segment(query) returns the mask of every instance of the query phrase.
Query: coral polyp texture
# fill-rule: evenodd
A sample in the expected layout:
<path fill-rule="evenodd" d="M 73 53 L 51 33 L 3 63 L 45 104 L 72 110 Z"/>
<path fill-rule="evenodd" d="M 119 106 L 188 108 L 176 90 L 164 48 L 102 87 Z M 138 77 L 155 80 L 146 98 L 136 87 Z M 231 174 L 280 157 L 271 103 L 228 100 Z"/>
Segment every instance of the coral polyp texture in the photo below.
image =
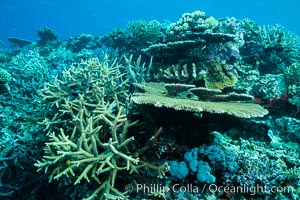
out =
<path fill-rule="evenodd" d="M 0 49 L 0 199 L 88 199 L 250 199 L 300 199 L 300 193 L 300 133 L 300 69 L 299 36 L 287 30 L 281 25 L 260 25 L 251 20 L 228 17 L 218 19 L 202 11 L 185 13 L 176 21 L 170 23 L 138 20 L 129 22 L 126 26 L 117 28 L 108 33 L 98 35 L 83 33 L 62 42 L 53 29 L 42 27 L 37 30 L 39 40 L 31 41 L 14 37 L 7 38 L 12 45 L 8 51 Z M 209 185 L 232 189 L 228 191 L 189 191 L 183 189 L 199 189 Z M 273 188 L 285 188 L 288 192 L 268 192 Z M 255 193 L 249 191 L 256 187 L 265 188 Z M 237 192 L 233 189 L 245 189 Z M 186 188 L 180 186 L 194 186 Z"/>

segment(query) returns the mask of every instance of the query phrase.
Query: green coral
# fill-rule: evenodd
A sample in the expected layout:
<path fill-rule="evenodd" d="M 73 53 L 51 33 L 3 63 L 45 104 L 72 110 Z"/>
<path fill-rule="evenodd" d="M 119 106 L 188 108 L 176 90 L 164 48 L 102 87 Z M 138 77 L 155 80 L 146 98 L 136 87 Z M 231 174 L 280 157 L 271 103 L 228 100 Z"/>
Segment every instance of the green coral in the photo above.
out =
<path fill-rule="evenodd" d="M 292 104 L 297 106 L 299 109 L 300 105 L 300 98 L 299 94 L 300 90 L 300 63 L 298 62 L 296 62 L 292 64 L 285 69 L 284 74 L 285 75 L 288 86 L 288 91 L 289 97 L 288 101 Z"/>
<path fill-rule="evenodd" d="M 129 36 L 129 38 L 133 40 L 133 42 L 134 42 L 138 44 L 143 43 L 147 43 L 152 44 L 158 41 L 162 35 L 161 28 L 162 30 L 162 26 L 158 21 L 154 20 L 147 22 L 146 22 L 142 20 L 138 20 L 136 21 L 132 21 L 127 24 L 126 31 Z"/>
<path fill-rule="evenodd" d="M 290 180 L 299 180 L 300 178 L 300 167 L 296 167 L 296 166 L 287 170 L 287 175 Z"/>
<path fill-rule="evenodd" d="M 11 77 L 10 73 L 9 73 L 5 70 L 0 68 L 0 81 L 3 82 L 7 82 L 11 81 Z"/>
<path fill-rule="evenodd" d="M 227 87 L 232 87 L 236 84 L 237 80 L 237 79 L 232 72 L 228 70 L 228 65 L 226 64 L 221 64 L 213 62 L 209 62 L 207 66 L 207 73 L 204 79 L 205 79 L 205 85 L 207 88 L 214 89 L 219 89 L 221 90 Z"/>
<path fill-rule="evenodd" d="M 296 54 L 296 52 L 299 48 L 299 46 L 300 38 L 296 35 L 291 32 L 285 30 L 282 26 L 277 24 L 278 25 L 268 26 L 259 26 L 259 35 L 258 40 L 261 45 L 265 48 L 270 49 L 275 49 L 277 48 L 282 50 L 283 52 L 281 53 L 286 53 L 293 57 L 291 59 L 295 58 Z"/>
<path fill-rule="evenodd" d="M 126 198 L 125 193 L 121 192 L 114 188 L 117 175 L 121 171 L 127 171 L 130 173 L 138 173 L 138 169 L 142 166 L 137 164 L 139 163 L 139 157 L 133 157 L 129 151 L 127 145 L 134 141 L 134 137 L 126 138 L 127 129 L 137 122 L 129 123 L 124 112 L 124 108 L 119 105 L 116 101 L 105 105 L 105 101 L 101 100 L 96 104 L 90 104 L 86 102 L 83 94 L 79 99 L 72 102 L 66 101 L 61 112 L 69 113 L 72 117 L 72 121 L 73 131 L 60 129 L 60 133 L 57 134 L 53 132 L 49 134 L 50 140 L 46 145 L 44 159 L 35 164 L 40 170 L 44 168 L 46 173 L 50 170 L 49 180 L 59 179 L 63 176 L 71 177 L 75 177 L 74 182 L 75 185 L 84 180 L 88 182 L 94 181 L 100 185 L 87 199 L 94 199 L 101 191 L 101 199 L 107 199 Z M 103 138 L 104 136 L 98 136 L 102 131 L 107 138 Z M 117 108 L 117 114 L 113 113 Z M 46 122 L 49 126 L 52 123 Z"/>
<path fill-rule="evenodd" d="M 126 90 L 126 86 L 128 86 L 128 81 L 125 77 L 125 74 L 119 71 L 120 65 L 116 63 L 116 59 L 109 64 L 108 56 L 102 61 L 100 63 L 99 59 L 95 58 L 81 62 L 79 66 L 72 65 L 71 67 L 63 72 L 61 78 L 56 77 L 54 81 L 46 83 L 44 88 L 39 91 L 40 95 L 46 100 L 50 100 L 50 104 L 58 106 L 66 99 L 73 100 L 78 98 L 78 91 L 84 91 L 89 92 L 89 95 L 93 95 L 99 99 L 105 98 L 108 99 L 114 98 L 115 94 L 120 95 L 125 95 Z M 89 102 L 94 103 L 97 99 L 89 97 Z"/>
<path fill-rule="evenodd" d="M 9 68 L 13 71 L 22 75 L 24 79 L 30 80 L 33 79 L 48 79 L 50 76 L 50 68 L 47 63 L 45 58 L 40 55 L 39 50 L 40 49 L 36 48 L 35 49 L 23 52 L 19 54 L 12 58 L 12 63 L 13 65 Z"/>
<path fill-rule="evenodd" d="M 144 167 L 157 171 L 159 177 L 163 177 L 167 167 L 166 163 L 158 166 L 143 161 L 139 156 L 154 144 L 150 143 L 137 151 L 134 151 L 129 147 L 134 140 L 133 136 L 127 137 L 128 129 L 138 123 L 129 121 L 126 108 L 127 84 L 128 80 L 124 78 L 126 74 L 119 72 L 120 66 L 114 61 L 110 62 L 106 56 L 102 62 L 96 58 L 84 61 L 78 66 L 72 66 L 64 71 L 62 77 L 58 77 L 51 83 L 46 83 L 43 89 L 39 91 L 44 100 L 50 104 L 52 116 L 50 115 L 39 124 L 44 125 L 49 137 L 49 141 L 44 148 L 45 154 L 42 160 L 38 161 L 35 166 L 49 174 L 49 181 L 54 180 L 67 179 L 76 185 L 83 182 L 90 182 L 94 184 L 94 191 L 86 194 L 88 199 L 93 199 L 98 196 L 102 199 L 128 199 L 127 193 L 119 190 L 116 183 L 119 178 L 126 174 L 138 174 L 140 168 Z M 154 141 L 158 135 L 160 130 L 154 136 Z"/>
<path fill-rule="evenodd" d="M 287 67 L 286 68 L 284 72 L 286 78 L 288 83 L 289 84 L 291 85 L 299 83 L 300 79 L 300 63 L 298 62 L 296 62 Z"/>
<path fill-rule="evenodd" d="M 261 26 L 248 19 L 246 19 L 240 22 L 241 27 L 244 31 L 245 45 L 240 49 L 242 57 L 245 62 L 257 67 L 258 66 L 260 72 L 276 74 L 283 73 L 286 67 L 299 60 L 299 56 L 298 52 L 299 50 L 300 38 L 295 34 L 285 29 L 280 25 L 266 26 Z"/>

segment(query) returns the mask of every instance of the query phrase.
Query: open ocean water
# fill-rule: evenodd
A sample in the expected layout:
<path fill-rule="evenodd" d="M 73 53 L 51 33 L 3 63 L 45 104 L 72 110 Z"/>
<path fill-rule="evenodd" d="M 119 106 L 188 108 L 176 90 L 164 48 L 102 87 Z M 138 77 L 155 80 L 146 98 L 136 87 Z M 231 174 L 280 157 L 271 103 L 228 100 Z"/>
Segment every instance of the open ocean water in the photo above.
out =
<path fill-rule="evenodd" d="M 228 1 L 208 0 L 194 0 L 184 1 L 180 0 L 168 1 L 169 0 L 159 1 L 155 0 L 151 1 L 119 0 L 120 1 L 103 0 L 99 1 L 91 0 L 87 0 L 84 2 L 78 0 L 52 1 L 47 1 L 7 0 L 3 0 L 0 5 L 1 11 L 0 15 L 1 19 L 1 33 L 0 37 L 2 41 L 6 42 L 6 38 L 14 36 L 25 38 L 32 40 L 37 39 L 35 32 L 40 27 L 47 26 L 55 30 L 59 35 L 60 39 L 64 40 L 68 38 L 82 33 L 103 34 L 108 32 L 115 28 L 125 26 L 129 21 L 136 20 L 150 20 L 155 19 L 161 22 L 172 22 L 176 20 L 185 12 L 191 12 L 197 10 L 205 11 L 209 15 L 219 18 L 228 17 L 234 17 L 238 19 L 248 18 L 254 20 L 256 23 L 268 25 L 281 24 L 291 31 L 300 34 L 300 29 L 298 24 L 299 14 L 298 9 L 300 3 L 296 0 L 281 1 L 263 0 L 247 0 L 243 1 L 233 0 Z"/>

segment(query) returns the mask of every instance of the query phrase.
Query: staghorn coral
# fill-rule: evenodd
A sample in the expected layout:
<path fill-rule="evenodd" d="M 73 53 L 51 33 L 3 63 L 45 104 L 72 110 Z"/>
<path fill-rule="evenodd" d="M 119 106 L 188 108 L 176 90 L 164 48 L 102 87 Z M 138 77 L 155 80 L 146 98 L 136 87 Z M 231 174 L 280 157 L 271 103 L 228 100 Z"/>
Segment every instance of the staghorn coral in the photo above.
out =
<path fill-rule="evenodd" d="M 206 112 L 214 114 L 225 114 L 241 118 L 262 117 L 269 112 L 257 104 L 250 103 L 230 102 L 223 101 L 217 102 L 199 101 L 192 97 L 188 99 L 189 98 L 172 98 L 165 95 L 167 91 L 162 83 L 148 83 L 144 85 L 134 84 L 139 87 L 146 92 L 144 93 L 135 93 L 132 98 L 133 102 L 139 105 L 145 104 L 148 105 L 152 105 L 159 108 L 162 107 L 171 108 L 177 110 L 183 110 L 198 113 Z"/>
<path fill-rule="evenodd" d="M 146 76 L 147 76 L 151 75 L 149 74 L 152 66 L 152 61 L 153 57 L 152 56 L 149 62 L 148 67 L 144 66 L 146 65 L 145 61 L 144 63 L 141 63 L 141 55 L 137 58 L 136 62 L 134 62 L 132 61 L 133 55 L 129 55 L 131 56 L 128 58 L 124 55 L 124 58 L 127 65 L 127 71 L 128 79 L 133 83 L 144 83 L 145 81 Z"/>
<path fill-rule="evenodd" d="M 50 68 L 47 64 L 45 58 L 41 56 L 38 49 L 34 47 L 34 49 L 22 52 L 14 57 L 13 56 L 11 63 L 14 64 L 8 68 L 13 71 L 15 73 L 20 73 L 23 77 L 25 80 L 38 79 L 45 79 L 49 78 L 50 72 Z"/>
<path fill-rule="evenodd" d="M 94 95 L 100 99 L 105 97 L 106 98 L 114 98 L 115 95 L 125 95 L 126 88 L 128 84 L 128 80 L 124 77 L 125 73 L 121 73 L 119 69 L 120 65 L 116 63 L 116 59 L 110 63 L 107 56 L 100 63 L 99 59 L 95 58 L 84 61 L 81 62 L 79 66 L 72 65 L 69 69 L 63 71 L 61 79 L 57 76 L 53 82 L 46 83 L 43 89 L 39 91 L 40 94 L 44 99 L 49 100 L 52 105 L 56 105 L 57 108 L 65 98 L 72 100 L 78 98 L 78 91 L 83 91 L 87 94 L 89 94 L 87 97 L 90 103 L 94 103 L 96 100 L 89 96 Z"/>
<path fill-rule="evenodd" d="M 94 199 L 97 195 L 102 199 L 128 199 L 128 194 L 119 190 L 116 181 L 129 174 L 138 174 L 141 168 L 145 168 L 155 170 L 161 179 L 168 167 L 166 163 L 158 166 L 143 161 L 139 156 L 152 146 L 161 130 L 160 129 L 154 134 L 153 139 L 142 148 L 134 152 L 129 146 L 134 142 L 134 136 L 127 137 L 127 132 L 130 127 L 134 126 L 137 122 L 130 122 L 126 114 L 126 93 L 128 80 L 124 78 L 124 74 L 119 71 L 120 66 L 114 60 L 110 66 L 107 56 L 102 62 L 95 58 L 90 60 L 84 61 L 77 67 L 72 66 L 64 72 L 60 80 L 57 76 L 53 83 L 46 83 L 44 87 L 40 92 L 46 102 L 52 106 L 52 114 L 45 119 L 40 124 L 44 125 L 50 140 L 44 148 L 45 154 L 42 160 L 38 161 L 35 165 L 40 170 L 45 170 L 46 173 L 50 173 L 49 180 L 58 179 L 56 180 L 66 179 L 70 182 L 80 186 L 90 183 L 94 185 L 87 193 L 85 199 Z"/>
<path fill-rule="evenodd" d="M 0 68 L 0 82 L 7 82 L 11 81 L 11 77 L 10 73 L 9 73 L 5 70 Z"/>
<path fill-rule="evenodd" d="M 66 101 L 64 105 L 65 109 L 61 112 L 71 113 L 73 129 L 71 133 L 62 129 L 58 135 L 54 133 L 49 134 L 50 138 L 50 142 L 46 143 L 45 151 L 45 155 L 42 161 L 38 161 L 35 165 L 40 170 L 44 168 L 46 173 L 50 170 L 49 180 L 59 179 L 63 176 L 75 176 L 74 185 L 79 184 L 82 180 L 86 180 L 87 182 L 94 181 L 99 184 L 99 187 L 85 199 L 92 199 L 101 192 L 100 199 L 105 199 L 126 198 L 126 195 L 114 188 L 117 175 L 121 170 L 129 171 L 129 173 L 138 173 L 139 164 L 139 158 L 132 156 L 126 146 L 133 141 L 134 137 L 126 138 L 127 129 L 137 123 L 136 122 L 130 123 L 127 120 L 122 107 L 115 101 L 110 104 L 105 105 L 103 100 L 99 101 L 98 104 L 89 104 L 85 102 L 83 95 L 79 99 L 72 102 Z M 98 136 L 102 132 L 109 138 L 105 142 L 102 136 Z M 118 109 L 117 114 L 114 114 L 114 109 Z"/>
<path fill-rule="evenodd" d="M 299 56 L 298 53 L 300 41 L 299 37 L 293 33 L 286 30 L 280 25 L 266 26 L 259 26 L 254 22 L 248 19 L 245 19 L 240 22 L 241 27 L 244 31 L 245 44 L 240 50 L 242 56 L 245 64 L 250 64 L 257 68 L 258 67 L 260 72 L 276 74 L 283 73 L 286 67 L 299 60 Z"/>

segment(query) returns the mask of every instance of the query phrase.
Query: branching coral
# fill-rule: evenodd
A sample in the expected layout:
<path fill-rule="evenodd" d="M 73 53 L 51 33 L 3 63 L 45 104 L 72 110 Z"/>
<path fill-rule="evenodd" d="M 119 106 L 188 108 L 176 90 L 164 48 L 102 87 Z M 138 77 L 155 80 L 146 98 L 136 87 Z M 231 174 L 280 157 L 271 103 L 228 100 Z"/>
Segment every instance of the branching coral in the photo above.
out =
<path fill-rule="evenodd" d="M 136 62 L 134 62 L 132 61 L 133 55 L 129 55 L 131 56 L 128 58 L 125 56 L 124 56 L 127 66 L 127 73 L 132 83 L 144 83 L 145 81 L 145 76 L 149 76 L 150 71 L 152 66 L 152 61 L 153 57 L 151 57 L 148 67 L 144 66 L 146 65 L 145 61 L 144 63 L 141 63 L 141 54 L 138 58 Z"/>
<path fill-rule="evenodd" d="M 294 62 L 299 60 L 298 52 L 299 48 L 300 40 L 298 36 L 293 33 L 286 30 L 280 25 L 266 26 L 260 26 L 250 20 L 246 19 L 241 22 L 241 27 L 244 31 L 245 44 L 240 50 L 245 63 L 249 63 L 255 66 L 259 66 L 259 69 L 261 72 L 277 74 L 278 73 L 283 73 L 285 67 L 289 66 Z"/>
<path fill-rule="evenodd" d="M 128 33 L 129 37 L 130 38 L 134 41 L 133 42 L 138 44 L 149 43 L 151 44 L 154 43 L 159 40 L 162 35 L 161 28 L 162 30 L 162 26 L 158 21 L 154 20 L 147 22 L 140 20 L 136 21 L 132 21 L 127 24 L 126 32 Z"/>
<path fill-rule="evenodd" d="M 76 99 L 78 96 L 78 92 L 83 91 L 86 95 L 87 100 L 91 103 L 93 103 L 100 99 L 105 98 L 107 99 L 112 98 L 116 95 L 125 95 L 126 87 L 128 85 L 128 81 L 125 77 L 124 78 L 125 74 L 119 71 L 120 65 L 114 60 L 111 64 L 109 61 L 107 56 L 104 60 L 100 62 L 97 58 L 95 58 L 81 62 L 79 66 L 75 66 L 73 65 L 68 69 L 63 72 L 61 80 L 58 75 L 52 83 L 46 83 L 44 88 L 39 92 L 43 98 L 49 100 L 52 105 L 56 105 L 56 107 L 59 107 L 59 104 L 66 98 L 70 100 Z"/>
<path fill-rule="evenodd" d="M 0 68 L 0 82 L 7 82 L 11 81 L 11 77 L 10 73 L 9 73 L 5 70 Z"/>
<path fill-rule="evenodd" d="M 300 87 L 300 63 L 298 62 L 296 62 L 286 68 L 284 72 L 284 73 L 288 86 L 289 99 L 288 100 L 291 104 L 296 105 L 299 109 L 300 103 L 299 95 Z"/>
<path fill-rule="evenodd" d="M 87 199 L 92 199 L 101 192 L 102 199 L 126 198 L 126 195 L 114 188 L 117 173 L 123 170 L 133 173 L 138 173 L 138 169 L 142 165 L 138 165 L 139 159 L 132 156 L 126 146 L 135 139 L 132 137 L 126 138 L 127 129 L 138 122 L 130 123 L 127 119 L 123 109 L 120 105 L 117 100 L 107 104 L 102 100 L 96 104 L 86 103 L 82 94 L 78 100 L 71 101 L 66 101 L 63 105 L 64 109 L 60 112 L 69 113 L 72 117 L 72 126 L 74 126 L 72 131 L 60 129 L 60 133 L 57 135 L 54 133 L 50 133 L 50 142 L 46 143 L 44 159 L 35 164 L 40 170 L 45 167 L 45 172 L 51 171 L 49 178 L 50 182 L 53 179 L 59 179 L 63 176 L 76 176 L 73 184 L 77 184 L 84 180 L 88 182 L 93 180 L 100 185 Z M 117 114 L 114 113 L 116 109 Z"/>
<path fill-rule="evenodd" d="M 264 48 L 271 48 L 275 49 L 277 48 L 281 49 L 286 52 L 284 53 L 294 52 L 298 50 L 299 48 L 299 44 L 300 40 L 298 36 L 290 32 L 284 30 L 284 28 L 280 25 L 275 25 L 273 26 L 265 26 L 259 27 L 259 35 L 258 39 L 260 44 L 264 46 Z"/>
<path fill-rule="evenodd" d="M 47 118 L 40 124 L 44 124 L 50 138 L 50 142 L 46 143 L 45 152 L 43 159 L 34 165 L 40 170 L 44 169 L 46 173 L 50 171 L 49 180 L 66 178 L 75 184 L 79 184 L 84 180 L 87 182 L 95 182 L 97 186 L 92 193 L 89 192 L 86 199 L 94 199 L 97 195 L 102 199 L 128 199 L 126 193 L 119 191 L 115 181 L 119 178 L 118 174 L 127 174 L 139 173 L 139 169 L 143 167 L 155 170 L 162 179 L 167 168 L 167 165 L 156 166 L 142 160 L 139 156 L 154 144 L 147 144 L 138 151 L 132 151 L 129 147 L 134 140 L 134 137 L 127 137 L 127 130 L 138 122 L 130 122 L 127 118 L 126 111 L 126 96 L 125 92 L 128 79 L 123 78 L 124 74 L 119 71 L 120 66 L 114 62 L 109 66 L 107 56 L 104 61 L 93 59 L 83 62 L 77 67 L 71 65 L 70 69 L 64 71 L 62 79 L 56 78 L 54 82 L 45 84 L 45 86 L 40 92 L 44 99 L 52 105 L 52 113 L 56 113 L 51 117 Z M 160 131 L 154 135 L 154 142 L 157 137 Z"/>
<path fill-rule="evenodd" d="M 12 61 L 14 65 L 10 67 L 15 73 L 19 73 L 29 79 L 38 77 L 40 78 L 44 78 L 48 76 L 49 76 L 49 74 L 50 68 L 48 67 L 44 58 L 39 55 L 38 49 L 32 49 L 34 50 L 30 50 L 27 52 L 21 53 L 13 58 Z"/>

